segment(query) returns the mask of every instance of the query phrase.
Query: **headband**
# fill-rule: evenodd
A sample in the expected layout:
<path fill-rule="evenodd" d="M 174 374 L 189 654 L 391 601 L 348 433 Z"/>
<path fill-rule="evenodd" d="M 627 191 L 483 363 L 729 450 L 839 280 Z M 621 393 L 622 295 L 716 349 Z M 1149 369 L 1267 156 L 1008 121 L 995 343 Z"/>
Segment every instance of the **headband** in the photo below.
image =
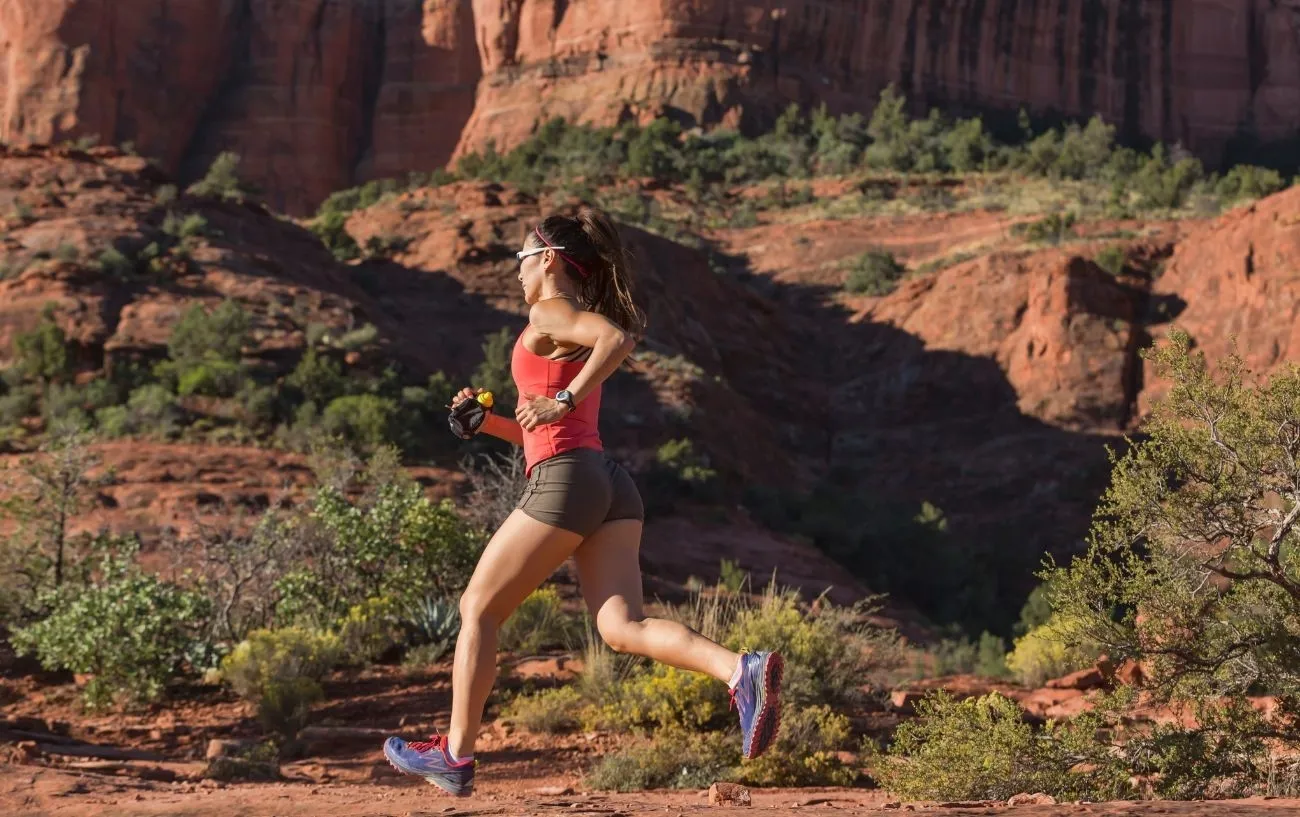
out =
<path fill-rule="evenodd" d="M 535 227 L 534 232 L 542 243 L 543 245 L 552 250 L 577 270 L 582 278 L 586 279 L 589 275 L 588 271 L 580 264 L 559 249 L 553 246 L 548 242 L 540 231 L 540 227 Z"/>

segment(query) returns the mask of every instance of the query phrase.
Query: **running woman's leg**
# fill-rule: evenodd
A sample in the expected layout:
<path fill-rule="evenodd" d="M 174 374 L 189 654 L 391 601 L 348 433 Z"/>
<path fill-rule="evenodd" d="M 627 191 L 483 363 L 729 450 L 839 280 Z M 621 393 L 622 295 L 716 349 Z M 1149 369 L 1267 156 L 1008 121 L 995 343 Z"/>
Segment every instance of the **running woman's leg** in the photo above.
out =
<path fill-rule="evenodd" d="M 732 680 L 741 656 L 680 623 L 662 619 L 646 618 L 643 611 L 642 578 L 639 563 L 642 522 L 633 518 L 608 521 L 581 543 L 574 555 L 584 598 L 603 640 L 615 651 L 645 656 L 672 666 L 703 673 L 725 682 Z"/>
<path fill-rule="evenodd" d="M 644 617 L 639 555 L 642 523 L 634 518 L 605 522 L 594 534 L 583 541 L 574 554 L 584 597 L 603 639 L 616 651 L 641 655 L 678 668 L 701 672 L 727 682 L 740 722 L 744 758 L 759 757 L 774 741 L 780 726 L 780 688 L 784 664 L 781 655 L 765 651 L 736 654 L 678 622 Z"/>
<path fill-rule="evenodd" d="M 545 524 L 516 509 L 503 523 L 486 547 L 460 600 L 461 628 L 457 641 L 453 669 L 453 689 L 449 747 L 455 757 L 462 758 L 472 754 L 484 708 L 496 675 L 498 630 L 505 619 L 569 557 L 582 540 L 578 534 Z"/>

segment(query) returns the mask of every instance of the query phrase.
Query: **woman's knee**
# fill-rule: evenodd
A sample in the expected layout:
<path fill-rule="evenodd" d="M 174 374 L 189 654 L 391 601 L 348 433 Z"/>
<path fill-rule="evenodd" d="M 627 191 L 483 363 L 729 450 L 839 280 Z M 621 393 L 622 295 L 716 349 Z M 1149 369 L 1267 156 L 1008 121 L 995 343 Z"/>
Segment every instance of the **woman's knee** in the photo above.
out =
<path fill-rule="evenodd" d="M 459 602 L 459 610 L 462 626 L 469 625 L 477 625 L 481 627 L 499 627 L 502 618 L 494 613 L 492 600 L 488 595 L 470 590 L 466 590 L 462 595 Z"/>
<path fill-rule="evenodd" d="M 598 621 L 597 627 L 603 641 L 616 653 L 637 653 L 641 652 L 642 642 L 643 620 L 620 619 L 615 621 Z"/>

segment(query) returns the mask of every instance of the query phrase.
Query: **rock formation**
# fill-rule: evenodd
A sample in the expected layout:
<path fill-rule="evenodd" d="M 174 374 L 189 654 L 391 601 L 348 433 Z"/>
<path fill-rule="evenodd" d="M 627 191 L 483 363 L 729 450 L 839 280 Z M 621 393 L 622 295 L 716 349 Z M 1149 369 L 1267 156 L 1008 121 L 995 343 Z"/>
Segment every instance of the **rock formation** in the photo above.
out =
<path fill-rule="evenodd" d="M 242 153 L 246 175 L 265 190 L 273 207 L 303 213 L 332 191 L 367 179 L 429 170 L 492 139 L 506 147 L 527 136 L 539 119 L 557 115 L 599 123 L 665 112 L 689 124 L 759 126 L 790 102 L 827 103 L 834 111 L 869 110 L 882 87 L 895 82 L 919 107 L 939 103 L 953 110 L 1106 116 L 1127 136 L 1179 141 L 1214 163 L 1253 144 L 1291 139 L 1300 120 L 1300 0 L 791 0 L 742 3 L 731 0 L 388 0 L 353 4 L 319 0 L 190 0 L 4 0 L 0 13 L 0 141 L 48 142 L 96 134 L 105 142 L 130 143 L 186 177 L 197 175 L 224 148 Z"/>

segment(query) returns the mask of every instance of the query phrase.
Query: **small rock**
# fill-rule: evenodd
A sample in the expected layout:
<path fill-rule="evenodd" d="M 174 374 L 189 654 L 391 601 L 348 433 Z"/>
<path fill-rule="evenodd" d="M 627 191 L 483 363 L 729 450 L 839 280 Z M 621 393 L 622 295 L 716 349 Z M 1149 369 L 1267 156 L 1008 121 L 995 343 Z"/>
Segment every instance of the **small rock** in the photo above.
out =
<path fill-rule="evenodd" d="M 213 739 L 208 742 L 204 759 L 211 760 L 222 757 L 235 757 L 246 751 L 254 745 L 250 740 Z"/>
<path fill-rule="evenodd" d="M 883 809 L 900 809 L 902 804 L 897 801 L 892 801 L 884 804 Z"/>
<path fill-rule="evenodd" d="M 16 762 L 22 762 L 32 760 L 40 756 L 41 754 L 36 741 L 22 741 L 17 743 L 15 748 Z"/>
<path fill-rule="evenodd" d="M 1020 793 L 1013 796 L 1007 801 L 1007 806 L 1038 805 L 1053 805 L 1057 804 L 1057 800 L 1049 794 L 1038 792 L 1040 793 Z"/>
<path fill-rule="evenodd" d="M 570 787 L 566 786 L 548 786 L 534 789 L 534 793 L 544 796 L 565 796 L 574 794 L 574 790 Z"/>
<path fill-rule="evenodd" d="M 925 692 L 921 690 L 913 690 L 899 689 L 892 692 L 890 696 L 891 703 L 896 710 L 906 713 L 910 713 L 915 711 L 915 703 L 924 697 Z"/>
<path fill-rule="evenodd" d="M 748 789 L 738 784 L 726 782 L 716 782 L 709 788 L 709 801 L 710 805 L 733 804 L 748 806 L 752 804 L 751 796 Z"/>
<path fill-rule="evenodd" d="M 1102 670 L 1095 666 L 1087 669 L 1076 671 L 1060 678 L 1050 680 L 1046 682 L 1046 687 L 1052 689 L 1064 689 L 1089 690 L 1103 687 L 1106 682 Z"/>

